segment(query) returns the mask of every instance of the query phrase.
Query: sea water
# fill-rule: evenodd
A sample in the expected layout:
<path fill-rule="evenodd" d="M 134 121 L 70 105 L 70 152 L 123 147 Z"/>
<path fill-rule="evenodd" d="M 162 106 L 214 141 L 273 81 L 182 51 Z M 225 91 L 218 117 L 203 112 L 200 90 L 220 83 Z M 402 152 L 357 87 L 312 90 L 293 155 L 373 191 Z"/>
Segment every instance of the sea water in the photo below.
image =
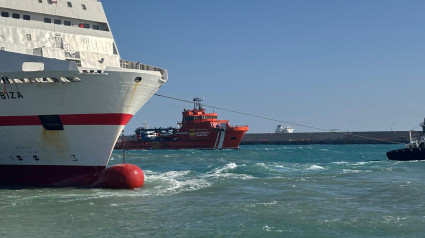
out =
<path fill-rule="evenodd" d="M 425 162 L 418 161 L 406 162 L 389 161 L 385 155 L 388 150 L 402 147 L 397 145 L 309 145 L 297 146 L 260 145 L 256 146 L 243 146 L 238 150 L 223 150 L 219 151 L 197 150 L 126 151 L 125 158 L 127 163 L 136 164 L 145 171 L 145 184 L 143 188 L 135 190 L 90 189 L 64 188 L 0 189 L 0 237 L 423 237 L 425 233 Z M 112 154 L 110 165 L 122 163 L 122 151 L 116 151 Z"/>

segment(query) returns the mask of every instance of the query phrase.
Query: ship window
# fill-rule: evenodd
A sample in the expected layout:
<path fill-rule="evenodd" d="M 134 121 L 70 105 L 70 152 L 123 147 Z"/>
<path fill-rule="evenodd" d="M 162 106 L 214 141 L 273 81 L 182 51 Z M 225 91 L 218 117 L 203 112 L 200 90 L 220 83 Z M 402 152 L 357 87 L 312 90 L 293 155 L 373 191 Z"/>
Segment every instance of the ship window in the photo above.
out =
<path fill-rule="evenodd" d="M 44 18 L 44 22 L 47 23 L 51 23 L 51 18 Z"/>
<path fill-rule="evenodd" d="M 98 25 L 93 25 L 93 29 L 98 30 L 100 29 Z"/>
<path fill-rule="evenodd" d="M 54 19 L 54 24 L 56 24 L 60 25 L 62 22 L 62 21 L 58 19 Z"/>
<path fill-rule="evenodd" d="M 26 20 L 30 20 L 30 15 L 23 15 L 23 19 Z"/>
<path fill-rule="evenodd" d="M 79 26 L 81 28 L 90 28 L 90 24 L 86 24 L 80 23 Z"/>
<path fill-rule="evenodd" d="M 31 41 L 32 39 L 32 38 L 31 34 L 26 34 L 26 37 L 27 41 Z"/>
<path fill-rule="evenodd" d="M 64 21 L 64 25 L 67 26 L 71 26 L 71 22 L 69 21 Z"/>
<path fill-rule="evenodd" d="M 67 2 L 67 6 L 71 8 L 72 8 L 72 3 L 71 2 Z"/>
<path fill-rule="evenodd" d="M 1 16 L 4 17 L 9 17 L 9 12 L 1 12 Z"/>
<path fill-rule="evenodd" d="M 83 10 L 87 10 L 86 5 L 85 4 L 81 4 Z"/>
<path fill-rule="evenodd" d="M 42 3 L 42 0 L 38 0 L 39 3 Z"/>
<path fill-rule="evenodd" d="M 12 18 L 19 19 L 20 19 L 20 14 L 14 13 L 12 13 Z"/>
<path fill-rule="evenodd" d="M 236 137 L 231 137 L 231 140 L 236 140 Z"/>
<path fill-rule="evenodd" d="M 53 1 L 51 0 L 47 0 L 48 4 L 53 4 Z"/>

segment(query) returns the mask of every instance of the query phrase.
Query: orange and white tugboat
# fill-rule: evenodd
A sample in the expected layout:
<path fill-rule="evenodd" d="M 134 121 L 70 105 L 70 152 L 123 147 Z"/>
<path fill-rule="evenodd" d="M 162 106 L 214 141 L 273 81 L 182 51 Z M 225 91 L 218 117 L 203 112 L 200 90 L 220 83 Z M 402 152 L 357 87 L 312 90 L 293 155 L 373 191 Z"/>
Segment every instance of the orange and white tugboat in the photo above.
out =
<path fill-rule="evenodd" d="M 115 149 L 125 149 L 129 150 L 140 149 L 238 149 L 241 141 L 244 135 L 248 130 L 248 126 L 235 126 L 229 125 L 229 120 L 217 120 L 217 113 L 206 113 L 202 105 L 203 98 L 193 98 L 194 106 L 193 110 L 184 109 L 182 113 L 183 118 L 179 128 L 161 128 L 149 129 L 145 127 L 136 128 L 135 135 L 129 136 L 121 137 L 116 144 Z"/>

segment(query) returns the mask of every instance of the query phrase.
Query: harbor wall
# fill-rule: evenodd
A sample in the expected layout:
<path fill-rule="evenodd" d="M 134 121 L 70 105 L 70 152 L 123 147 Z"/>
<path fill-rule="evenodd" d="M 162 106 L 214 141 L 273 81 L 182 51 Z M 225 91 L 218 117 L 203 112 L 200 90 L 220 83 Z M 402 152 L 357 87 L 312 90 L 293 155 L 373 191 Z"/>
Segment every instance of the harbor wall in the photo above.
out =
<path fill-rule="evenodd" d="M 410 143 L 409 135 L 409 131 L 368 131 L 366 132 L 330 132 L 284 133 L 249 133 L 245 134 L 240 145 L 270 144 L 283 145 L 294 145 L 317 144 L 393 144 L 393 142 L 402 143 Z M 412 137 L 416 138 L 420 137 L 421 133 L 420 131 L 412 131 Z"/>

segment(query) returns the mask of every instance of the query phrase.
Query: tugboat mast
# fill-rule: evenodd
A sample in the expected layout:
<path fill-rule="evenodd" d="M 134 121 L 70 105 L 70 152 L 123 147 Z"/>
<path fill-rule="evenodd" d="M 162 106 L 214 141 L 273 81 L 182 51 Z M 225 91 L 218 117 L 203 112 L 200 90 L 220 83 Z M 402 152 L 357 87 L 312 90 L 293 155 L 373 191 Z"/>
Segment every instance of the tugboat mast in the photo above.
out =
<path fill-rule="evenodd" d="M 202 101 L 205 99 L 197 97 L 193 99 L 194 105 L 194 110 L 201 110 L 203 109 L 202 105 Z"/>

